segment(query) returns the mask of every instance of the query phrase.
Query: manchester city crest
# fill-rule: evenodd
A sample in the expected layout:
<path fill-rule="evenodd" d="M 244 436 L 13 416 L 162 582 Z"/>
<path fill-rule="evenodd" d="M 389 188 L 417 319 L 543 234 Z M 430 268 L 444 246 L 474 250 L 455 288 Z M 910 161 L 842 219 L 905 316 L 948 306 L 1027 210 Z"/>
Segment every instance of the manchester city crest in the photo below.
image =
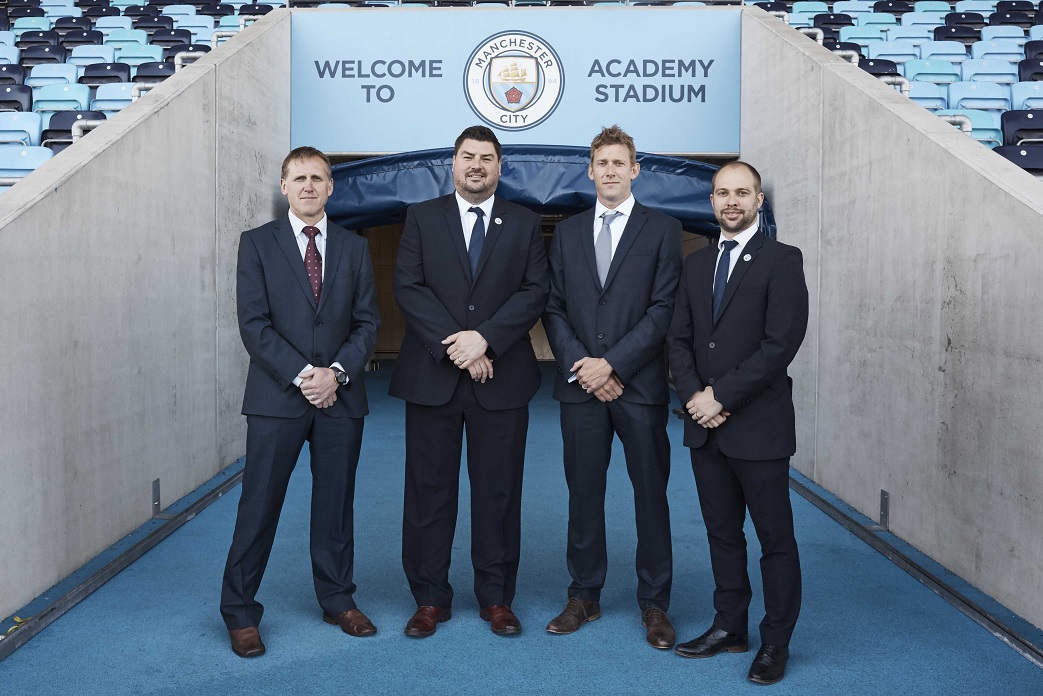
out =
<path fill-rule="evenodd" d="M 465 94 L 471 107 L 482 120 L 495 128 L 514 131 L 532 128 L 548 118 L 560 102 L 563 88 L 564 74 L 557 54 L 542 38 L 530 33 L 518 31 L 506 31 L 489 37 L 476 47 L 468 61 L 464 76 Z"/>

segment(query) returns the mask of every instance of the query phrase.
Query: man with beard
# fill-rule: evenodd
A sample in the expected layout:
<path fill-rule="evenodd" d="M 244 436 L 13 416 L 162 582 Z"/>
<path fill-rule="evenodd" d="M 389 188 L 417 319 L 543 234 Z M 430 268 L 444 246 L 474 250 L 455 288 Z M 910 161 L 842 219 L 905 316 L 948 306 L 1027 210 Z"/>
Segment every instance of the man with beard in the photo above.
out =
<path fill-rule="evenodd" d="M 501 147 L 492 131 L 478 125 L 465 129 L 455 142 L 452 170 L 455 192 L 408 208 L 395 274 L 395 296 L 407 323 L 389 393 L 406 401 L 406 461 L 403 527 L 403 566 L 418 608 L 405 627 L 406 636 L 432 636 L 440 622 L 450 620 L 453 594 L 448 577 L 457 514 L 462 432 L 466 425 L 468 473 L 471 493 L 471 556 L 480 615 L 499 636 L 519 633 L 522 627 L 512 610 L 519 561 L 522 476 L 528 419 L 528 403 L 539 388 L 540 375 L 528 333 L 543 312 L 548 294 L 547 266 L 538 215 L 495 195 L 501 167 Z"/>
<path fill-rule="evenodd" d="M 788 488 L 789 457 L 795 452 L 795 417 L 787 369 L 804 339 L 808 318 L 808 298 L 800 250 L 765 237 L 758 231 L 758 210 L 763 200 L 760 177 L 751 165 L 738 161 L 721 166 L 712 182 L 711 202 L 722 232 L 719 242 L 691 254 L 685 261 L 668 338 L 670 368 L 680 397 L 690 418 L 685 418 L 684 443 L 690 450 L 702 514 L 706 525 L 715 584 L 713 625 L 703 635 L 674 649 L 683 657 L 704 658 L 723 652 L 743 652 L 748 649 L 747 626 L 751 590 L 743 525 L 747 508 L 762 546 L 761 567 L 766 615 L 760 624 L 761 646 L 748 672 L 749 681 L 767 685 L 782 680 L 789 654 L 788 645 L 800 610 L 801 577 Z"/>

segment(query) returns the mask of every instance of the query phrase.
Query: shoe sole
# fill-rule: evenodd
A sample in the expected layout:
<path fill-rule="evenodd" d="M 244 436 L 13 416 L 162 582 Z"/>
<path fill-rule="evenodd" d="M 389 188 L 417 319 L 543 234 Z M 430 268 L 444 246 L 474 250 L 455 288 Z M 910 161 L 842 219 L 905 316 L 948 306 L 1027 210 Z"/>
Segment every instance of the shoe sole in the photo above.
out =
<path fill-rule="evenodd" d="M 365 637 L 377 634 L 376 628 L 373 629 L 375 630 L 358 633 L 353 633 L 345 630 L 341 626 L 341 630 L 348 635 L 355 637 Z M 328 624 L 331 625 L 339 626 L 333 618 L 325 614 L 323 616 L 323 621 Z"/>
<path fill-rule="evenodd" d="M 523 631 L 520 626 L 515 627 L 510 627 L 498 630 L 494 628 L 490 629 L 497 635 L 514 635 L 519 634 Z M 491 615 L 490 615 L 484 611 L 480 610 L 480 618 L 484 621 L 491 622 Z"/>
<path fill-rule="evenodd" d="M 744 645 L 740 646 L 730 646 L 710 653 L 700 654 L 688 654 L 675 650 L 675 653 L 684 658 L 701 659 L 713 657 L 723 652 L 734 653 L 743 653 L 748 651 L 749 649 L 748 645 Z M 773 682 L 765 682 L 768 683 L 775 683 Z"/>
<path fill-rule="evenodd" d="M 748 675 L 747 680 L 752 683 L 760 685 L 770 685 L 775 684 L 779 682 L 783 679 L 784 675 L 774 680 L 766 680 L 758 679 Z"/>
<path fill-rule="evenodd" d="M 451 619 L 452 616 L 451 611 L 446 611 L 436 619 L 436 626 L 430 632 L 424 632 L 416 630 L 412 630 L 407 627 L 404 632 L 406 636 L 416 638 L 422 638 L 434 635 L 437 629 L 437 624 L 446 622 Z"/>
<path fill-rule="evenodd" d="M 246 659 L 258 657 L 264 655 L 266 651 L 263 647 L 259 650 L 247 652 L 241 652 L 237 650 L 233 647 L 233 652 L 238 656 Z"/>
<path fill-rule="evenodd" d="M 598 613 L 586 618 L 581 624 L 574 629 L 570 631 L 555 629 L 548 625 L 546 632 L 559 635 L 566 635 L 571 634 L 579 630 L 580 627 L 585 623 L 595 621 L 601 617 L 600 611 Z"/>

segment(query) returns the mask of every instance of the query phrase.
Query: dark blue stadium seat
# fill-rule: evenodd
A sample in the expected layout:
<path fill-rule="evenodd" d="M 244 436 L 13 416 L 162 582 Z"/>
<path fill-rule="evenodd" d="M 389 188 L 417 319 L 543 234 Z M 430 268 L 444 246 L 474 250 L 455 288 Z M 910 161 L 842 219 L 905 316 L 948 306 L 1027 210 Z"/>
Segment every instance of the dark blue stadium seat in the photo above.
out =
<path fill-rule="evenodd" d="M 5 111 L 32 111 L 32 88 L 21 84 L 0 86 L 0 110 Z"/>
<path fill-rule="evenodd" d="M 827 28 L 835 31 L 844 26 L 853 26 L 855 22 L 854 18 L 849 15 L 843 14 L 818 14 L 813 17 L 813 26 L 820 28 Z"/>
<path fill-rule="evenodd" d="M 151 5 L 131 5 L 123 9 L 123 16 L 132 18 L 143 17 L 155 17 L 160 16 L 161 10 L 159 7 Z"/>
<path fill-rule="evenodd" d="M 9 20 L 13 22 L 15 19 L 23 17 L 43 17 L 47 15 L 41 7 L 26 7 L 9 7 L 7 14 Z"/>
<path fill-rule="evenodd" d="M 146 31 L 150 39 L 156 31 L 165 30 L 172 30 L 174 27 L 174 18 L 171 16 L 161 15 L 159 16 L 143 16 L 135 18 L 133 22 L 133 28 Z"/>
<path fill-rule="evenodd" d="M 1020 82 L 1039 81 L 1043 81 L 1043 59 L 1026 59 L 1018 62 L 1018 78 Z"/>
<path fill-rule="evenodd" d="M 1003 136 L 1003 145 L 1016 146 L 1027 143 L 1043 144 L 1043 110 L 1008 110 L 1001 113 L 1001 128 Z"/>
<path fill-rule="evenodd" d="M 91 121 L 106 120 L 105 114 L 98 111 L 60 111 L 53 114 L 46 129 L 41 132 L 41 144 L 45 147 L 49 147 L 56 154 L 73 143 L 72 127 L 76 122 L 86 120 Z"/>
<path fill-rule="evenodd" d="M 148 62 L 138 65 L 134 76 L 132 82 L 159 82 L 173 75 L 175 71 L 175 65 L 171 62 Z"/>
<path fill-rule="evenodd" d="M 996 12 L 1000 13 L 1017 12 L 1023 12 L 1030 15 L 1034 15 L 1036 11 L 1036 7 L 1034 3 L 1029 0 L 999 0 L 996 7 Z"/>
<path fill-rule="evenodd" d="M 16 40 L 15 45 L 17 48 L 24 49 L 29 47 L 42 45 L 47 46 L 58 46 L 60 41 L 60 37 L 58 33 L 54 31 L 42 31 L 32 30 L 23 32 L 20 37 Z"/>
<path fill-rule="evenodd" d="M 124 63 L 100 63 L 85 66 L 83 75 L 77 80 L 81 84 L 85 84 L 91 87 L 96 87 L 102 84 L 130 82 L 131 74 L 131 66 Z"/>
<path fill-rule="evenodd" d="M 784 2 L 772 1 L 766 2 L 758 2 L 752 3 L 756 6 L 767 12 L 790 12 L 790 6 Z"/>
<path fill-rule="evenodd" d="M 990 26 L 1017 26 L 1027 30 L 1033 26 L 1033 17 L 1024 12 L 995 12 L 989 15 L 988 20 Z"/>
<path fill-rule="evenodd" d="M 874 76 L 892 74 L 897 75 L 899 72 L 897 65 L 894 61 L 883 59 L 860 59 L 858 65 L 861 69 Z"/>
<path fill-rule="evenodd" d="M 1027 41 L 1024 46 L 1025 58 L 1029 60 L 1035 59 L 1043 57 L 1043 40 L 1036 40 L 1032 41 Z"/>
<path fill-rule="evenodd" d="M 41 7 L 41 0 L 9 0 L 5 3 L 8 8 L 21 7 Z"/>
<path fill-rule="evenodd" d="M 74 47 L 84 45 L 103 45 L 104 41 L 104 35 L 101 31 L 93 30 L 88 31 L 70 31 L 61 39 L 60 44 L 70 52 Z"/>
<path fill-rule="evenodd" d="M 994 152 L 1002 156 L 1027 171 L 1036 175 L 1043 174 L 1043 145 L 1023 145 L 1021 146 L 1000 146 L 993 149 Z"/>
<path fill-rule="evenodd" d="M 150 5 L 160 7 L 160 8 L 175 4 L 182 4 L 182 0 L 148 0 L 147 5 Z"/>
<path fill-rule="evenodd" d="M 23 66 L 15 64 L 4 64 L 0 66 L 0 85 L 20 84 L 24 84 L 24 80 L 26 71 Z"/>
<path fill-rule="evenodd" d="M 21 55 L 20 64 L 28 68 L 37 65 L 52 63 L 64 63 L 67 55 L 66 49 L 60 46 L 42 45 L 30 46 L 22 50 Z"/>
<path fill-rule="evenodd" d="M 183 44 L 179 45 L 175 45 L 164 48 L 164 61 L 169 62 L 173 62 L 176 54 L 184 52 L 207 53 L 212 49 L 209 45 L 201 44 Z"/>
<path fill-rule="evenodd" d="M 980 31 L 980 29 L 987 25 L 986 19 L 982 14 L 973 12 L 961 13 L 952 12 L 944 16 L 944 20 L 945 26 L 962 26 L 971 27 Z"/>
<path fill-rule="evenodd" d="M 239 7 L 238 15 L 264 15 L 274 10 L 273 6 L 264 4 L 245 4 Z"/>
<path fill-rule="evenodd" d="M 823 46 L 828 50 L 833 51 L 840 50 L 853 51 L 858 54 L 861 59 L 865 57 L 863 53 L 861 45 L 854 42 L 845 42 L 834 41 L 830 42 L 824 42 Z"/>
<path fill-rule="evenodd" d="M 197 6 L 197 14 L 209 16 L 217 18 L 235 14 L 235 9 L 234 5 L 221 3 L 215 4 L 206 4 Z"/>
<path fill-rule="evenodd" d="M 90 7 L 102 6 L 107 7 L 111 5 L 110 0 L 74 0 L 74 5 L 82 10 L 85 10 Z"/>
<path fill-rule="evenodd" d="M 150 36 L 149 44 L 161 46 L 165 48 L 177 45 L 186 45 L 192 43 L 192 32 L 187 29 L 165 29 L 157 31 Z"/>
<path fill-rule="evenodd" d="M 118 7 L 104 6 L 94 6 L 83 9 L 82 14 L 85 17 L 95 20 L 100 17 L 107 16 L 120 16 L 121 14 Z"/>
<path fill-rule="evenodd" d="M 945 26 L 937 27 L 933 30 L 933 37 L 935 41 L 957 41 L 967 46 L 981 40 L 980 34 L 980 30 L 971 26 L 961 25 L 949 25 Z"/>
<path fill-rule="evenodd" d="M 88 31 L 92 29 L 92 23 L 89 18 L 81 17 L 59 17 L 54 20 L 52 28 L 60 37 L 64 37 L 69 31 Z"/>
<path fill-rule="evenodd" d="M 898 0 L 879 0 L 873 4 L 873 13 L 889 13 L 899 17 L 904 14 L 914 11 L 914 7 L 909 3 Z"/>

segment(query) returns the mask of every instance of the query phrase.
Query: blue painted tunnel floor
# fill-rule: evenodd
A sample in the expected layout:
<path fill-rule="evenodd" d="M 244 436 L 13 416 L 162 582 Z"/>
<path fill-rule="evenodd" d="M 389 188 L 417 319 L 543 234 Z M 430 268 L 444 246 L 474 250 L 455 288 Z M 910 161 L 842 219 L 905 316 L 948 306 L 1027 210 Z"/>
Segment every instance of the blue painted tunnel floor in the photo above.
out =
<path fill-rule="evenodd" d="M 602 618 L 569 636 L 548 635 L 543 627 L 563 606 L 569 579 L 564 561 L 567 503 L 557 406 L 549 396 L 549 373 L 531 408 L 523 503 L 523 550 L 515 609 L 525 629 L 520 636 L 498 638 L 480 618 L 471 588 L 469 516 L 464 475 L 451 579 L 456 592 L 453 618 L 428 639 L 409 639 L 401 631 L 415 608 L 400 563 L 404 443 L 404 405 L 386 395 L 390 368 L 367 375 L 371 403 L 356 485 L 356 602 L 378 627 L 378 635 L 358 640 L 323 622 L 312 589 L 308 551 L 310 480 L 306 449 L 292 478 L 271 560 L 258 597 L 266 607 L 261 629 L 268 653 L 247 661 L 232 654 L 218 608 L 222 570 L 232 531 L 240 489 L 236 487 L 0 663 L 0 688 L 11 694 L 497 694 L 736 694 L 751 693 L 802 694 L 1043 694 L 1043 671 L 986 631 L 795 493 L 791 493 L 803 571 L 804 599 L 785 680 L 771 688 L 749 684 L 744 678 L 758 645 L 757 628 L 762 612 L 756 535 L 747 523 L 753 588 L 750 652 L 694 661 L 646 645 L 635 595 L 633 498 L 618 442 L 613 454 L 607 502 L 609 574 L 602 598 Z M 701 634 L 712 622 L 712 576 L 688 453 L 680 444 L 680 422 L 671 418 L 672 470 L 669 492 L 674 539 L 674 579 L 670 615 L 682 642 Z"/>

